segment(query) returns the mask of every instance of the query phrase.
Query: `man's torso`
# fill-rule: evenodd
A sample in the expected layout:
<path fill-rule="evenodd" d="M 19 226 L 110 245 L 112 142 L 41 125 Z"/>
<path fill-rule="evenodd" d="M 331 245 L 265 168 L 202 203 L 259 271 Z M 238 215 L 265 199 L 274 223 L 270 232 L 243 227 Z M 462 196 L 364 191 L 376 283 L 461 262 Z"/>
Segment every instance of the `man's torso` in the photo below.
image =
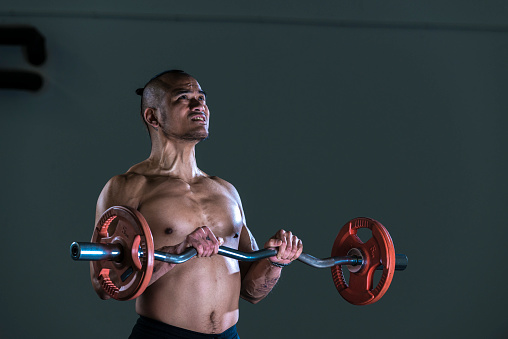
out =
<path fill-rule="evenodd" d="M 219 178 L 204 176 L 198 177 L 189 184 L 180 179 L 164 176 L 152 175 L 148 176 L 130 172 L 116 178 L 119 193 L 127 204 L 139 210 L 147 221 L 153 234 L 155 249 L 180 244 L 189 233 L 202 226 L 208 226 L 216 236 L 224 238 L 224 246 L 237 249 L 244 222 L 240 203 L 233 187 Z M 183 328 L 204 333 L 220 333 L 235 324 L 238 319 L 238 306 L 241 282 L 238 261 L 218 255 L 212 257 L 194 258 L 175 267 L 147 288 L 143 294 L 136 300 L 136 311 L 141 315 Z"/>

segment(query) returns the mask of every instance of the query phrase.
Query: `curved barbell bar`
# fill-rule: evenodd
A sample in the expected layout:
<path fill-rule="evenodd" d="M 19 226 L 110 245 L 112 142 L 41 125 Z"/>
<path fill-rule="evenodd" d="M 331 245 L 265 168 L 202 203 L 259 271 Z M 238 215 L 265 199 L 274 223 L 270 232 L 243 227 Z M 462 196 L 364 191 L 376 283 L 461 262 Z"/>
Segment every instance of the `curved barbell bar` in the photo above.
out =
<path fill-rule="evenodd" d="M 70 248 L 70 252 L 72 259 L 82 261 L 88 261 L 111 260 L 121 261 L 123 254 L 123 248 L 121 244 L 115 243 L 104 244 L 87 242 L 73 242 Z M 345 265 L 356 266 L 364 264 L 361 256 L 354 256 L 333 257 L 321 259 L 302 252 L 298 260 L 310 266 L 317 268 L 327 268 L 339 265 Z M 219 246 L 218 254 L 241 261 L 246 261 L 250 262 L 274 256 L 278 253 L 275 249 L 263 249 L 252 252 L 243 252 L 224 246 Z M 175 254 L 159 251 L 154 251 L 154 259 L 160 261 L 176 264 L 184 263 L 193 257 L 197 255 L 197 249 L 190 247 L 180 254 Z M 400 271 L 405 269 L 408 264 L 408 259 L 406 255 L 402 254 L 395 254 L 396 262 L 395 269 Z M 139 250 L 138 253 L 139 257 L 144 257 L 143 251 Z M 382 270 L 383 266 L 379 265 L 376 270 Z"/>

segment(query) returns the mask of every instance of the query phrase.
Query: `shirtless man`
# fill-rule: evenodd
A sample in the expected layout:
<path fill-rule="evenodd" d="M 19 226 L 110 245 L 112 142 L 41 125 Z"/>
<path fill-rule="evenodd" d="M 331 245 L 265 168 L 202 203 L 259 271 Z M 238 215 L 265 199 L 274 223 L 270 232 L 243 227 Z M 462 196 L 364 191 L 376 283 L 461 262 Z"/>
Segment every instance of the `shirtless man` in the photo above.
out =
<path fill-rule="evenodd" d="M 136 299 L 136 311 L 140 316 L 129 338 L 174 338 L 239 338 L 235 328 L 239 317 L 239 297 L 255 304 L 266 297 L 280 277 L 282 268 L 299 257 L 303 248 L 302 242 L 290 232 L 279 230 L 263 247 L 279 249 L 276 256 L 252 263 L 240 262 L 217 254 L 220 244 L 249 253 L 259 248 L 247 225 L 240 198 L 235 188 L 229 183 L 217 177 L 206 174 L 197 167 L 195 156 L 195 147 L 198 142 L 207 138 L 210 115 L 206 102 L 206 95 L 194 78 L 181 71 L 168 71 L 158 75 L 148 82 L 144 88 L 137 91 L 142 97 L 141 115 L 149 131 L 152 146 L 149 158 L 131 168 L 124 174 L 113 177 L 105 186 L 98 200 L 96 214 L 96 222 L 108 207 L 119 205 L 130 206 L 140 211 L 150 226 L 153 235 L 155 248 L 160 251 L 180 253 L 190 246 L 197 248 L 197 256 L 185 263 L 176 265 L 155 261 L 153 275 L 150 284 L 143 294 Z"/>

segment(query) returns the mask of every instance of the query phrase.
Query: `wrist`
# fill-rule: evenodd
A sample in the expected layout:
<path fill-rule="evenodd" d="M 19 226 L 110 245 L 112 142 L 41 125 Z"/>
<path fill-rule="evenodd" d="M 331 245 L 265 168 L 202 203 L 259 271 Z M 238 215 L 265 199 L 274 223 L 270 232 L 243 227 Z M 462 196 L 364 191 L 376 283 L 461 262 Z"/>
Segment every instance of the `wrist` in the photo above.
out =
<path fill-rule="evenodd" d="M 292 263 L 290 262 L 286 264 L 285 264 L 274 262 L 270 260 L 269 261 L 271 265 L 279 268 L 283 268 L 288 266 Z"/>

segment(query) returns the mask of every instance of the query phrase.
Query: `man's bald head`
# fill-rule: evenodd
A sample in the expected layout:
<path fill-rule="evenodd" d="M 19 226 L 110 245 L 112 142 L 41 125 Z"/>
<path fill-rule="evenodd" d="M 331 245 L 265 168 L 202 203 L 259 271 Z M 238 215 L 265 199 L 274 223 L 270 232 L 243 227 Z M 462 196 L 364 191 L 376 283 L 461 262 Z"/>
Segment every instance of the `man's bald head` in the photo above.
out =
<path fill-rule="evenodd" d="M 160 103 L 163 97 L 171 88 L 172 80 L 183 77 L 193 77 L 185 72 L 181 70 L 170 70 L 159 73 L 151 79 L 148 82 L 143 88 L 138 88 L 135 93 L 142 96 L 141 105 L 141 117 L 148 130 L 148 125 L 144 118 L 144 113 L 147 108 L 159 108 Z"/>

